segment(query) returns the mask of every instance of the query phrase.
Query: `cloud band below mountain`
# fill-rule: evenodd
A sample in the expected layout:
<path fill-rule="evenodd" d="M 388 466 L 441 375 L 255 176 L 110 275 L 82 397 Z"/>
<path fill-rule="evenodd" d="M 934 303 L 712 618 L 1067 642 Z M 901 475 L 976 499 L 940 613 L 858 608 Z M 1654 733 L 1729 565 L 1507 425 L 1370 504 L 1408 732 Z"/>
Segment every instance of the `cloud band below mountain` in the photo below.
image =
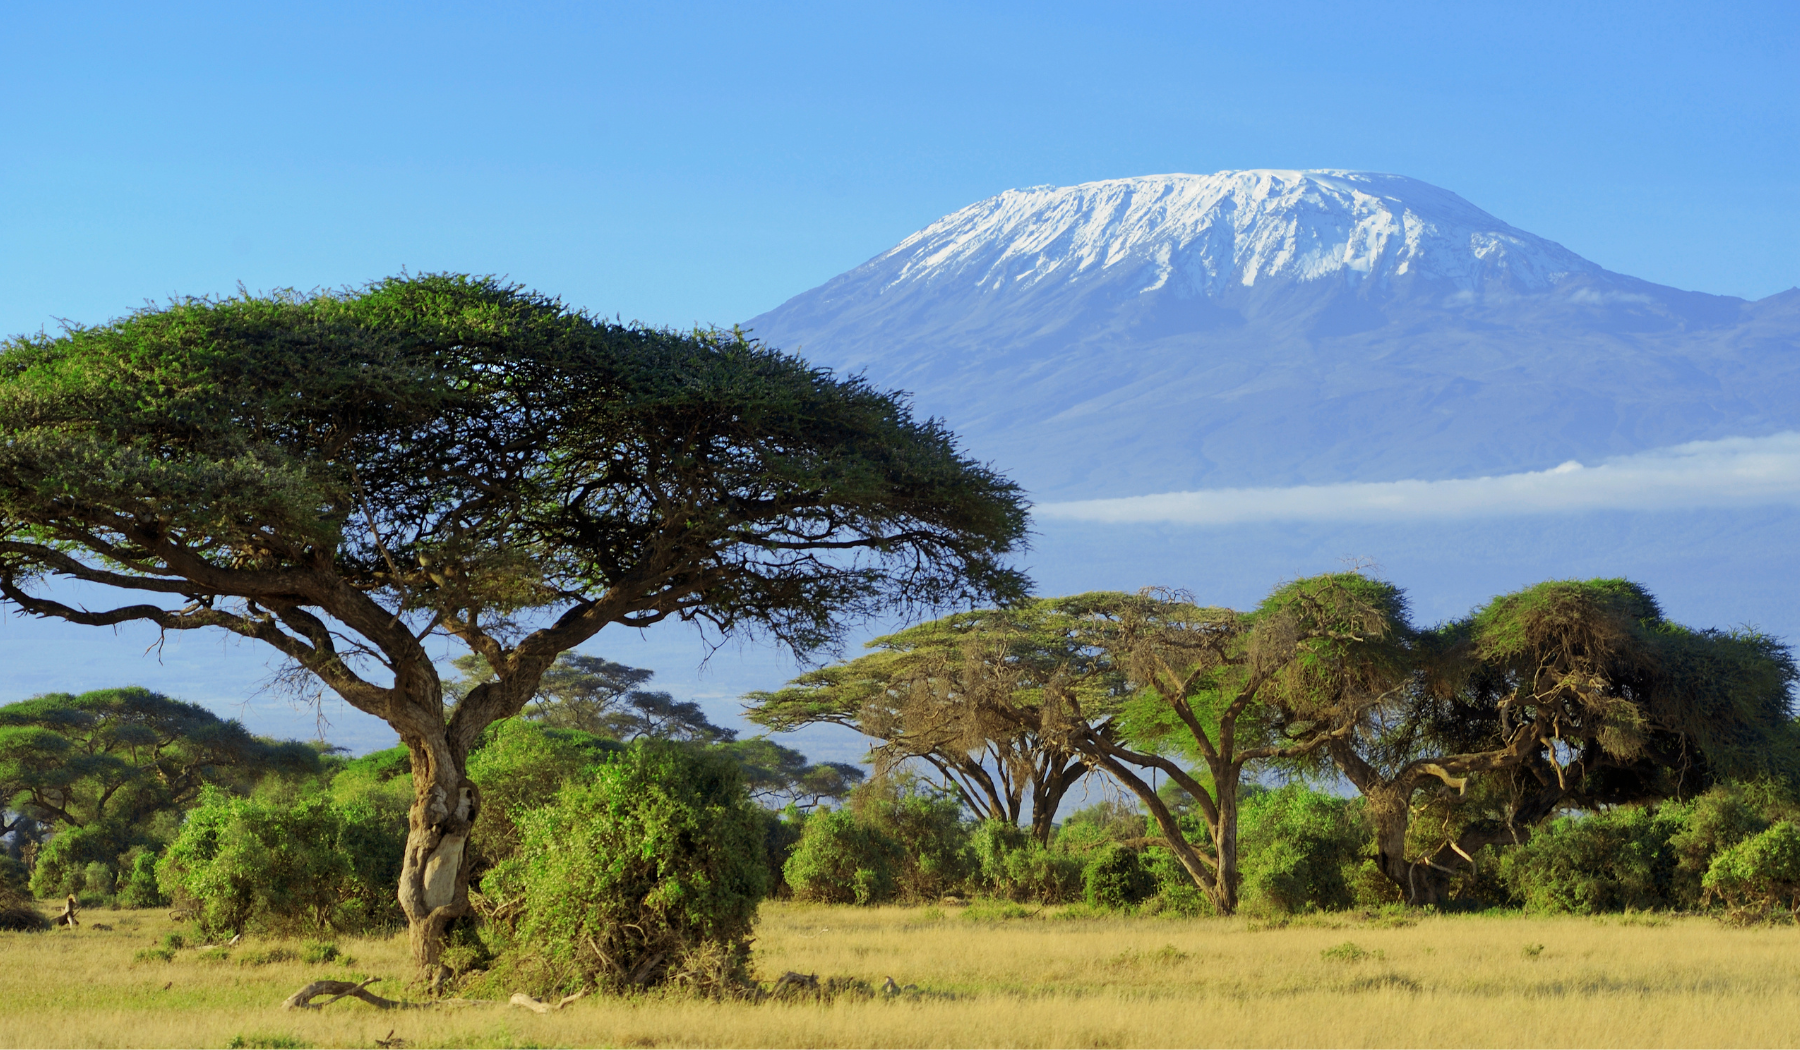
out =
<path fill-rule="evenodd" d="M 1164 523 L 1218 525 L 1272 521 L 1387 521 L 1555 514 L 1605 510 L 1674 510 L 1707 507 L 1800 504 L 1800 433 L 1785 432 L 1765 437 L 1701 441 L 1610 459 L 1591 467 L 1572 461 L 1548 470 L 1469 479 L 1351 483 L 1283 488 L 1217 489 L 1038 505 L 1034 513 L 1042 519 L 1118 523 Z"/>

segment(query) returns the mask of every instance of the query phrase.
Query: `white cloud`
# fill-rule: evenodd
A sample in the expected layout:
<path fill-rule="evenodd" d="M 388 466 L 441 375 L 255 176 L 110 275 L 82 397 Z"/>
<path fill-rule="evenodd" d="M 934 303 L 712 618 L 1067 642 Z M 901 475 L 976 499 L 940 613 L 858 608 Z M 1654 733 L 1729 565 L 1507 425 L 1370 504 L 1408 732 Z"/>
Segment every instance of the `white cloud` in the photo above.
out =
<path fill-rule="evenodd" d="M 1800 503 L 1800 433 L 1786 432 L 1766 437 L 1695 442 L 1606 460 L 1592 467 L 1572 461 L 1544 471 L 1467 479 L 1339 484 L 1282 488 L 1207 490 L 1039 505 L 1034 512 L 1043 519 L 1120 523 L 1151 522 L 1216 525 L 1266 521 L 1406 521 L 1613 510 L 1656 510 Z"/>

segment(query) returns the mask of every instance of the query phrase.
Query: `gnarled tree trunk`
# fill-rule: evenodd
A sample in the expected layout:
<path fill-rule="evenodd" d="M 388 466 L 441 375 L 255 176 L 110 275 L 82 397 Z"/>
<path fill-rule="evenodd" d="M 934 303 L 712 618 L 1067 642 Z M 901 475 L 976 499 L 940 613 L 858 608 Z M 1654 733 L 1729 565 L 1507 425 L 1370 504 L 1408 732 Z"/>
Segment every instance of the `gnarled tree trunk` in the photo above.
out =
<path fill-rule="evenodd" d="M 421 974 L 436 991 L 445 976 L 440 956 L 449 922 L 469 912 L 468 887 L 470 856 L 466 842 L 480 807 L 478 788 L 466 777 L 466 756 L 454 754 L 441 732 L 438 740 L 406 739 L 413 765 L 414 801 L 409 810 L 409 826 L 397 896 L 408 921 L 410 947 Z"/>

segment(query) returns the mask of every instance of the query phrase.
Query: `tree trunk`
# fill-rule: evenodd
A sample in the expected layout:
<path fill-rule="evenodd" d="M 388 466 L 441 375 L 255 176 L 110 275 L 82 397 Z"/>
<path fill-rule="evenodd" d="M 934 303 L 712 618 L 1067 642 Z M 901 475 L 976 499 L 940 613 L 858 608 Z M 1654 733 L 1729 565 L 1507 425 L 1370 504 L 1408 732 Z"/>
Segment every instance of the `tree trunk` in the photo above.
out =
<path fill-rule="evenodd" d="M 1363 789 L 1369 818 L 1375 829 L 1376 859 L 1378 867 L 1401 891 L 1408 905 L 1440 904 L 1448 888 L 1446 874 L 1426 863 L 1409 861 L 1407 857 L 1407 839 L 1410 823 L 1410 800 L 1413 790 L 1410 786 L 1403 789 L 1392 784 L 1372 784 Z"/>
<path fill-rule="evenodd" d="M 409 827 L 397 897 L 408 921 L 411 950 L 422 979 L 434 993 L 439 990 L 447 973 L 440 959 L 449 923 L 469 912 L 468 887 L 471 859 L 467 844 L 470 829 L 480 809 L 479 791 L 466 775 L 466 755 L 455 753 L 442 727 L 435 733 L 405 738 L 411 756 L 415 797 L 409 812 Z"/>
<path fill-rule="evenodd" d="M 1048 846 L 1054 827 L 1054 821 L 1062 799 L 1070 789 L 1086 772 L 1086 766 L 1071 755 L 1066 762 L 1061 758 L 1053 757 L 1041 763 L 1033 776 L 1032 820 L 1031 833 L 1040 846 Z"/>
<path fill-rule="evenodd" d="M 1238 868 L 1239 792 L 1241 769 L 1226 763 L 1216 763 L 1213 768 L 1215 797 L 1218 819 L 1212 830 L 1218 866 L 1217 876 L 1212 892 L 1215 906 L 1221 915 L 1233 915 L 1237 906 L 1240 877 Z"/>

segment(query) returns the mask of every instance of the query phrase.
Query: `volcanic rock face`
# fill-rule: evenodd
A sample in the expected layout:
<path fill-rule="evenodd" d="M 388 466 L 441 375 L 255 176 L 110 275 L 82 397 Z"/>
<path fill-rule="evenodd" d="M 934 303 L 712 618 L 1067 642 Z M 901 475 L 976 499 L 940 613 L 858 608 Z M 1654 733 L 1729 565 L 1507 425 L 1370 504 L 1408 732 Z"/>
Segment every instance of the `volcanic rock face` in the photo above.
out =
<path fill-rule="evenodd" d="M 1400 176 L 1334 171 L 1238 171 L 1205 176 L 1169 175 L 1010 191 L 944 217 L 873 260 L 748 322 L 760 338 L 840 369 L 864 370 L 877 385 L 913 390 L 920 411 L 944 417 L 978 455 L 1021 479 L 1039 500 L 1078 499 L 1224 486 L 1453 477 L 1536 469 L 1699 439 L 1766 434 L 1800 425 L 1800 289 L 1755 302 L 1676 290 L 1607 271 L 1557 244 L 1509 226 L 1450 192 Z"/>

